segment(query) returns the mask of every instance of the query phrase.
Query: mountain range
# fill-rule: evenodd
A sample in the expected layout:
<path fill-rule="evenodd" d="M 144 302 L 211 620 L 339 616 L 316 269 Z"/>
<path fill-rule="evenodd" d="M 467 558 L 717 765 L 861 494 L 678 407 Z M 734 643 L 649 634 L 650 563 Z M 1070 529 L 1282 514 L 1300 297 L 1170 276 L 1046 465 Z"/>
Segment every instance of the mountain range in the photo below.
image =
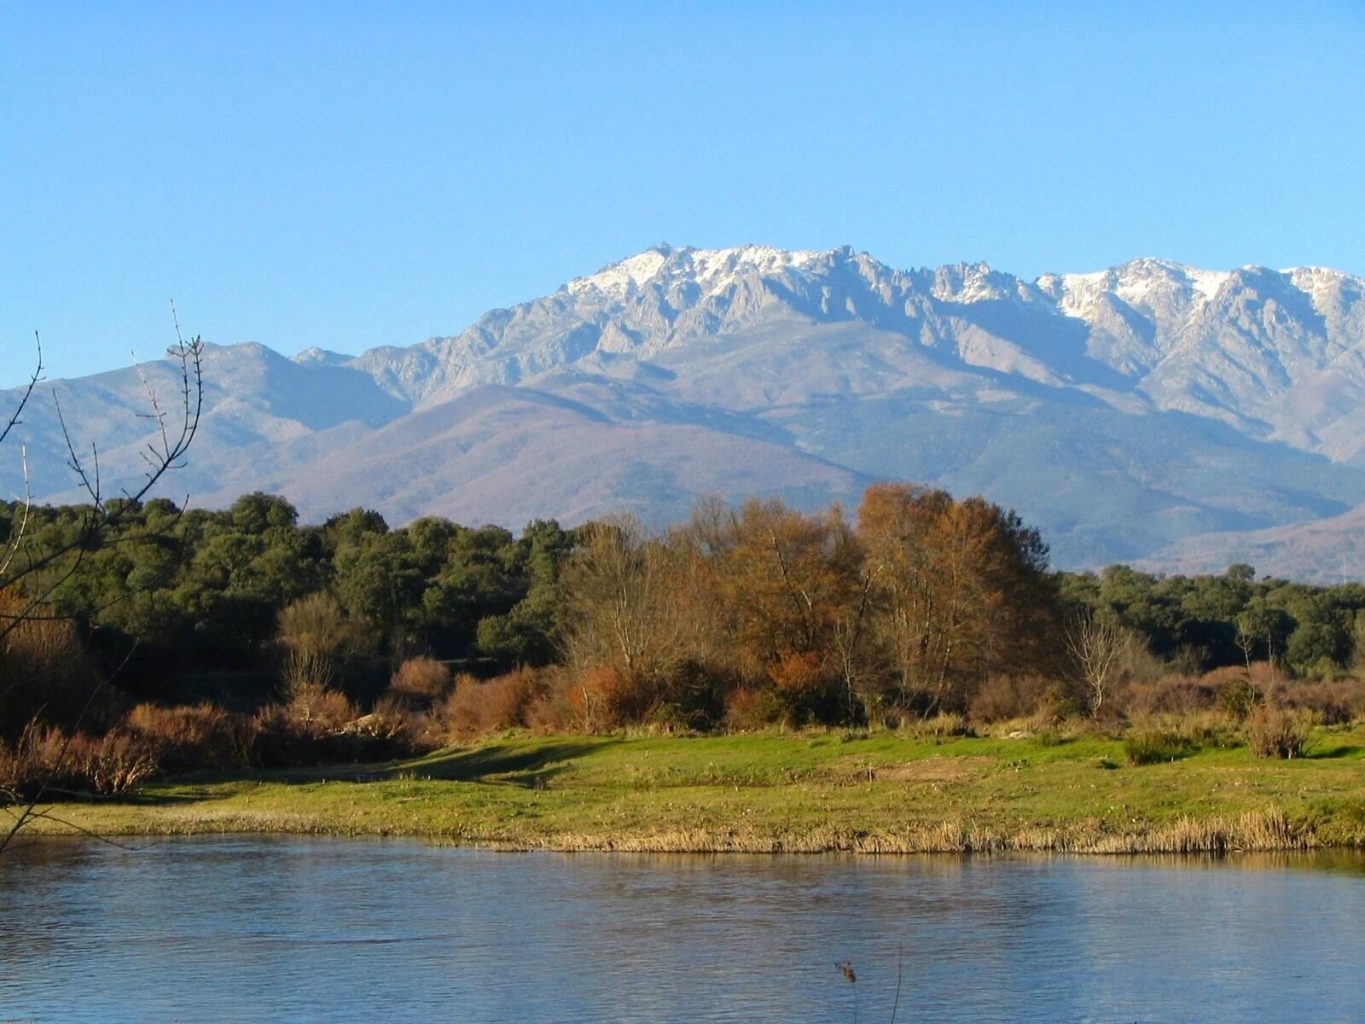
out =
<path fill-rule="evenodd" d="M 659 245 L 521 304 L 489 312 L 459 334 L 347 356 L 314 347 L 290 359 L 256 343 L 207 347 L 204 416 L 187 465 L 170 479 L 171 496 L 217 507 L 252 489 L 282 493 L 311 521 L 356 506 L 375 508 L 394 525 L 425 514 L 518 527 L 536 516 L 571 522 L 627 509 L 656 524 L 680 520 L 699 495 L 777 495 L 806 507 L 838 500 L 852 507 L 869 481 L 893 477 L 988 496 L 1041 529 L 1060 567 L 1128 562 L 1159 570 L 1216 570 L 1235 560 L 1306 579 L 1365 578 L 1365 279 L 1325 268 L 1207 270 L 1146 258 L 1095 273 L 1045 275 L 1029 281 L 978 263 L 899 271 L 855 250 L 791 251 L 759 246 L 712 250 Z M 144 379 L 164 395 L 177 387 L 173 365 L 159 362 L 54 384 L 73 437 L 97 444 L 107 492 L 136 479 L 152 425 L 145 417 Z M 23 418 L 32 493 L 43 501 L 77 500 L 52 402 L 39 397 Z M 0 489 L 23 493 L 22 467 L 12 451 L 0 453 Z"/>

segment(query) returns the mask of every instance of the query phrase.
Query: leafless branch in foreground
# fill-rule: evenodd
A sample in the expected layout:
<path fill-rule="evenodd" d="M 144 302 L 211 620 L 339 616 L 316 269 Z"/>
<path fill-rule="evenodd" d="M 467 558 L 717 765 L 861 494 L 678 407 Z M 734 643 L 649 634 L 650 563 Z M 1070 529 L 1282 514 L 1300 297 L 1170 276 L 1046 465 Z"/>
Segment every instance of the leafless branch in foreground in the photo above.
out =
<path fill-rule="evenodd" d="M 0 616 L 0 645 L 25 622 L 42 616 L 41 610 L 56 590 L 77 571 L 82 561 L 170 471 L 179 468 L 197 432 L 203 412 L 203 341 L 198 337 L 185 341 L 172 305 L 176 342 L 167 353 L 179 370 L 178 409 L 172 418 L 140 365 L 138 371 L 157 433 L 141 454 L 147 469 L 136 490 L 123 489 L 123 502 L 110 504 L 102 494 L 98 446 L 92 442 L 88 462 L 77 453 L 77 445 L 55 391 L 53 401 L 70 468 L 91 502 L 74 536 L 45 550 L 34 548 L 28 532 L 32 501 L 26 448 L 21 448 L 26 491 L 18 524 L 12 523 L 0 559 L 0 591 L 11 589 L 24 595 L 18 611 Z M 11 825 L 0 837 L 1 854 L 30 823 L 45 819 L 93 834 L 41 808 L 54 786 L 56 767 L 64 761 L 83 720 L 104 688 L 121 672 L 133 655 L 131 649 L 121 665 L 92 688 L 62 744 L 54 765 L 31 799 L 21 802 L 15 794 L 0 794 Z M 37 364 L 0 434 L 1 445 L 20 423 L 45 369 L 40 341 L 36 340 Z M 111 845 L 130 848 L 101 836 L 94 836 Z"/>

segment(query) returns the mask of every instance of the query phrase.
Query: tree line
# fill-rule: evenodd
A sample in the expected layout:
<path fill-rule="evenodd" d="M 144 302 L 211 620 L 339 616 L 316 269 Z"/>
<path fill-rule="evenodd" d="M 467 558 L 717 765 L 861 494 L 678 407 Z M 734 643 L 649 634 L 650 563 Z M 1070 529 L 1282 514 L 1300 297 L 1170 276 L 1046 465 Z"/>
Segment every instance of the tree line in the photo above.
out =
<path fill-rule="evenodd" d="M 425 658 L 477 680 L 524 667 L 554 670 L 579 725 L 592 728 L 647 721 L 689 728 L 773 722 L 847 724 L 969 710 L 985 691 L 1033 678 L 1092 713 L 1103 705 L 1102 663 L 1133 677 L 1267 663 L 1287 675 L 1323 679 L 1348 672 L 1365 648 L 1365 585 L 1313 586 L 1257 577 L 1244 565 L 1217 576 L 1159 577 L 1116 565 L 1097 574 L 1052 572 L 1043 540 L 1015 514 L 987 501 L 904 484 L 870 486 L 853 514 L 836 508 L 804 513 L 779 501 L 702 502 L 687 522 L 653 533 L 628 517 L 564 528 L 554 521 L 534 521 L 519 534 L 427 517 L 393 529 L 376 512 L 357 508 L 311 526 L 281 497 L 249 493 L 224 510 L 185 510 L 164 499 L 102 503 L 103 529 L 89 532 L 90 507 L 0 504 L 0 540 L 20 533 L 32 550 L 67 552 L 0 592 L 0 613 L 16 622 L 0 650 L 0 737 L 12 741 L 37 716 L 58 724 L 72 719 L 93 679 L 111 678 L 110 693 L 128 703 L 195 704 L 253 710 L 292 692 L 339 692 L 364 705 L 383 692 L 403 664 Z"/>

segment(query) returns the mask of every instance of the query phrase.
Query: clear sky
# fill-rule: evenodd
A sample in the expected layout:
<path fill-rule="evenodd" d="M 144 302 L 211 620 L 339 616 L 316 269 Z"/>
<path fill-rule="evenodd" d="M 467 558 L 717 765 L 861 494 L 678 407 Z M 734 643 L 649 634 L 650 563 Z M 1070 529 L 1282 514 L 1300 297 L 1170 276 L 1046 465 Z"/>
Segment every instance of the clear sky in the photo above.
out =
<path fill-rule="evenodd" d="M 34 330 L 41 332 L 51 377 L 79 375 L 158 356 L 171 337 L 170 299 L 188 331 L 222 344 L 254 339 L 289 354 L 313 345 L 349 352 L 458 332 L 484 310 L 521 301 L 659 241 L 713 247 L 754 241 L 801 249 L 850 244 L 901 268 L 975 259 L 1030 277 L 1049 270 L 1086 271 L 1152 254 L 1204 266 L 1323 264 L 1365 274 L 1365 6 L 1356 0 L 1285 3 L 979 3 L 815 4 L 593 4 L 239 3 L 7 4 L 0 8 L 0 386 L 18 384 L 29 368 Z"/>

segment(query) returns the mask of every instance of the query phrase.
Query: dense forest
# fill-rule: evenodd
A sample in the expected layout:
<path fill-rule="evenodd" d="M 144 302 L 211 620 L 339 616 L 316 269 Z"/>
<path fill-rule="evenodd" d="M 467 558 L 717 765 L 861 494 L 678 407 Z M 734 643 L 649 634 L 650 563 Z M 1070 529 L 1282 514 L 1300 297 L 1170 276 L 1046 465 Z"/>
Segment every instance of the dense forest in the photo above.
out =
<path fill-rule="evenodd" d="M 1043 540 L 1014 514 L 985 501 L 907 485 L 869 487 L 857 511 L 800 512 L 778 501 L 703 502 L 687 522 L 653 534 L 628 517 L 565 529 L 553 521 L 533 521 L 520 534 L 426 518 L 393 529 L 375 512 L 358 508 L 309 526 L 282 497 L 250 493 L 224 511 L 184 510 L 162 499 L 111 506 L 107 530 L 83 535 L 87 508 L 0 505 L 0 539 L 23 531 L 23 552 L 67 552 L 0 596 L 0 615 L 19 619 L 0 649 L 0 739 L 9 751 L 75 730 L 93 737 L 161 735 L 156 763 L 211 763 L 278 763 L 319 758 L 372 756 L 508 726 L 590 731 L 634 725 L 696 730 L 784 725 L 881 725 L 945 715 L 982 721 L 1042 714 L 1116 720 L 1193 703 L 1246 713 L 1267 699 L 1312 704 L 1320 715 L 1357 715 L 1360 686 L 1331 686 L 1359 669 L 1365 646 L 1365 585 L 1312 586 L 1257 577 L 1249 565 L 1208 577 L 1157 577 L 1117 565 L 1097 574 L 1051 572 Z"/>

